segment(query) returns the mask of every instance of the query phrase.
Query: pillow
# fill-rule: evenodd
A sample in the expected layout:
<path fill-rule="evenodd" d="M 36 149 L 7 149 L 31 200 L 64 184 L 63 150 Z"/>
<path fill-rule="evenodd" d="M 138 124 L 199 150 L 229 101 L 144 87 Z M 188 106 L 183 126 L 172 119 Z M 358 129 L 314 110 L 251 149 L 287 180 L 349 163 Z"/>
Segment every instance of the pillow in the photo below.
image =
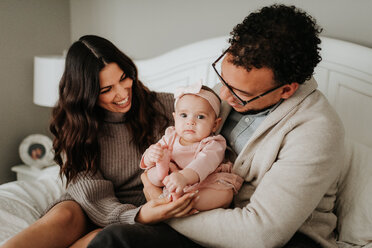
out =
<path fill-rule="evenodd" d="M 361 246 L 368 244 L 372 245 L 372 149 L 362 144 L 347 139 L 344 166 L 341 177 L 338 194 L 336 202 L 336 213 L 338 217 L 338 228 L 339 236 L 338 241 Z"/>

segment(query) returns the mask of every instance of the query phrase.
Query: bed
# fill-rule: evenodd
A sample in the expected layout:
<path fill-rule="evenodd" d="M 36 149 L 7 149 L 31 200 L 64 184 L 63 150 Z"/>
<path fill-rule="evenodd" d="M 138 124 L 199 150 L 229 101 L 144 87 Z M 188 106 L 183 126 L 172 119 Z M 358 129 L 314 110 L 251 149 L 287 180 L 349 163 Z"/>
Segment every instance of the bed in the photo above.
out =
<path fill-rule="evenodd" d="M 314 76 L 318 82 L 320 90 L 325 94 L 340 116 L 346 129 L 346 135 L 344 161 L 336 205 L 336 212 L 339 218 L 337 229 L 338 233 L 338 243 L 340 247 L 372 247 L 372 200 L 370 196 L 372 192 L 372 136 L 371 128 L 372 124 L 372 49 L 351 43 L 322 36 L 322 55 L 323 59 L 316 69 Z M 227 41 L 228 37 L 218 37 L 195 43 L 176 49 L 154 58 L 136 61 L 140 78 L 151 90 L 172 92 L 180 85 L 187 85 L 202 79 L 206 85 L 213 87 L 218 81 L 217 77 L 210 65 L 228 45 Z M 58 176 L 58 167 L 50 167 L 41 171 L 38 179 L 34 181 L 16 181 L 0 185 L 0 244 L 39 218 L 43 210 L 50 202 L 59 197 L 63 191 L 63 184 Z"/>

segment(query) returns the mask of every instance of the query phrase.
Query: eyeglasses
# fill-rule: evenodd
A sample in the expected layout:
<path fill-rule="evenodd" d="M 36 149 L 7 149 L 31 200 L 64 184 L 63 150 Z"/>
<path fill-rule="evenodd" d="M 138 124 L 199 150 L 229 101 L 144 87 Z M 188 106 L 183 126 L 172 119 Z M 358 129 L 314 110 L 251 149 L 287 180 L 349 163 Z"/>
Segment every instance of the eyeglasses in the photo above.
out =
<path fill-rule="evenodd" d="M 228 84 L 226 82 L 222 77 L 216 68 L 216 64 L 221 60 L 228 51 L 228 48 L 223 54 L 218 57 L 216 61 L 212 63 L 212 66 L 216 73 L 220 79 L 222 84 L 227 88 L 237 102 L 239 104 L 243 106 L 256 100 L 270 93 L 283 86 L 284 85 L 280 85 L 273 88 L 251 99 L 246 101 L 240 98 L 234 91 L 232 87 Z"/>

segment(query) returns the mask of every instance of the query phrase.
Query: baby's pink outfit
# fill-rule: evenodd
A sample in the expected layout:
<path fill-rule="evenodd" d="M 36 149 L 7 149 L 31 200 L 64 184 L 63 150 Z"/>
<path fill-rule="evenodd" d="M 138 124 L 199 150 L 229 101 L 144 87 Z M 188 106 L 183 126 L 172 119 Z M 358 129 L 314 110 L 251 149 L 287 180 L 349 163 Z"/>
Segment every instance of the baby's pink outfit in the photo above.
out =
<path fill-rule="evenodd" d="M 232 188 L 235 193 L 240 189 L 243 179 L 237 175 L 231 173 L 232 162 L 221 164 L 224 158 L 226 146 L 226 141 L 222 135 L 210 136 L 205 138 L 201 141 L 188 146 L 184 146 L 179 143 L 180 138 L 177 134 L 173 126 L 167 128 L 163 137 L 158 142 L 163 146 L 167 146 L 169 151 L 170 156 L 164 156 L 165 161 L 161 161 L 161 163 L 170 164 L 168 163 L 173 162 L 181 169 L 188 168 L 194 170 L 199 176 L 200 182 L 186 187 L 183 192 L 192 191 L 201 188 L 211 188 L 221 190 L 229 189 Z M 142 156 L 140 167 L 147 170 L 153 167 L 148 167 L 144 164 Z M 161 181 L 165 178 L 158 178 Z"/>

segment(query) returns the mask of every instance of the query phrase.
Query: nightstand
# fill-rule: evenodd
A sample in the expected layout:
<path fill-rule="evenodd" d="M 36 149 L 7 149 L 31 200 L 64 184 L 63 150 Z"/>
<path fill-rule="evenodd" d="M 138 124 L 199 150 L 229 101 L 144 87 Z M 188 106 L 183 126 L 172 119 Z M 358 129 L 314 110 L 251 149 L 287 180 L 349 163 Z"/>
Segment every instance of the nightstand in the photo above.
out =
<path fill-rule="evenodd" d="M 21 164 L 23 165 L 19 165 L 11 167 L 11 171 L 16 172 L 17 176 L 17 180 L 30 181 L 32 181 L 36 179 L 41 175 L 43 170 L 37 168 L 31 167 L 27 165 Z"/>

